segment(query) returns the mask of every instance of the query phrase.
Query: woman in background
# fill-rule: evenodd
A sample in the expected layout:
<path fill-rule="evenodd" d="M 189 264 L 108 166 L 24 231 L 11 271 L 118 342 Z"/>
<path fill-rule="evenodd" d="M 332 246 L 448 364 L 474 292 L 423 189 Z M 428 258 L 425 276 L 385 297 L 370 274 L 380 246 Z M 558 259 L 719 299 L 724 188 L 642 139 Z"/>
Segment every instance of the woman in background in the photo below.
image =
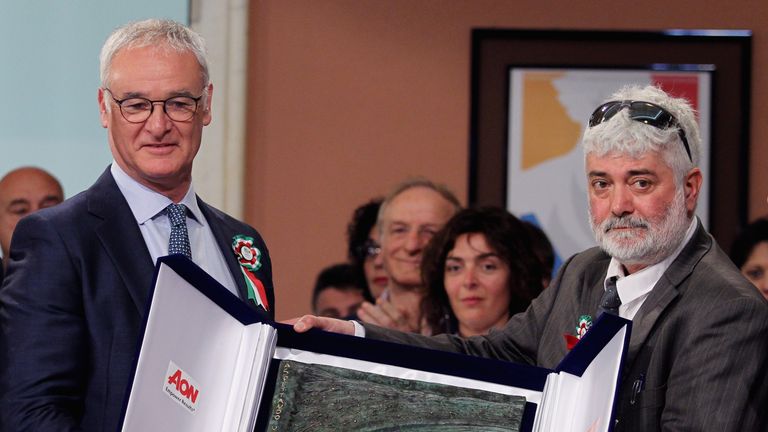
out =
<path fill-rule="evenodd" d="M 512 315 L 525 310 L 530 303 L 543 289 L 544 274 L 541 263 L 533 250 L 530 231 L 520 220 L 501 208 L 487 207 L 476 209 L 465 209 L 456 214 L 434 238 L 426 249 L 422 265 L 422 274 L 429 291 L 422 303 L 423 313 L 434 334 L 453 333 L 463 337 L 487 334 L 491 329 L 503 327 Z"/>
<path fill-rule="evenodd" d="M 755 221 L 750 224 L 738 235 L 731 248 L 730 257 L 745 277 L 749 280 L 760 290 L 764 297 L 768 298 L 768 219 L 763 218 Z"/>
<path fill-rule="evenodd" d="M 351 264 L 364 274 L 366 284 L 365 288 L 368 294 L 365 299 L 372 297 L 369 301 L 374 302 L 388 286 L 389 278 L 384 270 L 378 242 L 379 234 L 376 228 L 377 218 L 382 199 L 374 199 L 362 205 L 355 210 L 347 229 L 348 249 L 348 258 Z"/>

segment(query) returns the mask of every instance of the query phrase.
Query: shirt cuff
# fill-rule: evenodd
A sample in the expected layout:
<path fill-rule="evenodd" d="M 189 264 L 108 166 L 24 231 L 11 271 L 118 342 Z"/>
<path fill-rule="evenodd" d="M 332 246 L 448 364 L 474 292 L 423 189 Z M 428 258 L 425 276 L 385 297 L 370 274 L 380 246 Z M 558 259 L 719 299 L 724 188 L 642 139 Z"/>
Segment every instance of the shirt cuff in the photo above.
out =
<path fill-rule="evenodd" d="M 355 329 L 354 332 L 354 336 L 359 337 L 365 337 L 365 329 L 359 322 L 355 321 L 351 321 L 353 324 Z"/>

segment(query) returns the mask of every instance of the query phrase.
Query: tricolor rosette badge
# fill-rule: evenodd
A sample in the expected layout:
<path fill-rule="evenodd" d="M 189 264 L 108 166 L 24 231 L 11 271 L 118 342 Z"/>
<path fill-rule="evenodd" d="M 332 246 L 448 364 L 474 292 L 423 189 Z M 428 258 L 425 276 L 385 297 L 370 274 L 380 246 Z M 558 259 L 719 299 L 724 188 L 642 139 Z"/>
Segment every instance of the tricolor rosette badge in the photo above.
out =
<path fill-rule="evenodd" d="M 254 241 L 253 238 L 241 235 L 233 236 L 233 248 L 238 258 L 240 265 L 251 271 L 256 271 L 260 269 L 261 265 L 260 258 L 261 260 L 261 251 L 257 248 L 253 246 Z"/>
<path fill-rule="evenodd" d="M 581 315 L 579 318 L 578 325 L 576 329 L 576 336 L 580 339 L 583 337 L 592 325 L 592 320 L 590 315 Z"/>
<path fill-rule="evenodd" d="M 262 253 L 258 248 L 254 246 L 254 239 L 250 237 L 242 235 L 237 235 L 233 237 L 232 246 L 241 268 L 241 272 L 243 273 L 247 287 L 248 299 L 261 306 L 266 310 L 270 310 L 266 295 L 266 291 L 262 283 L 254 273 L 262 267 L 261 258 Z"/>
<path fill-rule="evenodd" d="M 570 334 L 564 334 L 567 349 L 570 350 L 577 344 L 580 339 L 584 337 L 584 336 L 592 325 L 592 319 L 590 315 L 580 315 L 578 321 L 576 328 L 575 336 Z"/>

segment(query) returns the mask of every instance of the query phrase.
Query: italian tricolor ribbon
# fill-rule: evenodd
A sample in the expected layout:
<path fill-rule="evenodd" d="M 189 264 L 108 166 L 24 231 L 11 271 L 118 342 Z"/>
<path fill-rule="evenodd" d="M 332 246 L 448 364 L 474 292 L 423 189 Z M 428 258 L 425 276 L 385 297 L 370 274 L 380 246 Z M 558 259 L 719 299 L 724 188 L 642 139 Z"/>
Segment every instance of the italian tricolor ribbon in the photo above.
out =
<path fill-rule="evenodd" d="M 585 335 L 592 325 L 592 319 L 590 315 L 580 315 L 576 329 L 576 335 L 564 334 L 568 350 L 571 350 L 579 341 Z"/>
<path fill-rule="evenodd" d="M 253 246 L 254 239 L 250 237 L 241 235 L 234 236 L 232 245 L 240 266 L 241 271 L 245 279 L 248 299 L 261 306 L 266 310 L 269 310 L 269 306 L 264 285 L 256 276 L 255 273 L 261 266 L 260 257 L 261 259 L 261 253 L 259 249 Z"/>

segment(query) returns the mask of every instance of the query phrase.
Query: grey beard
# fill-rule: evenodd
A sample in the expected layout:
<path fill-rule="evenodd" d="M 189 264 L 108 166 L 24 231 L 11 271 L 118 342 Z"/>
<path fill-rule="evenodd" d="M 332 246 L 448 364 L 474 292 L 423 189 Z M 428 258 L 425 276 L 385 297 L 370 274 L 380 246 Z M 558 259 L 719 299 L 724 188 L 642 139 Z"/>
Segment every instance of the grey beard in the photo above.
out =
<path fill-rule="evenodd" d="M 683 240 L 691 221 L 688 215 L 682 187 L 676 194 L 671 204 L 661 219 L 656 221 L 636 216 L 627 216 L 617 217 L 612 215 L 596 226 L 590 208 L 590 224 L 598 244 L 606 253 L 624 265 L 653 265 L 670 256 Z M 641 227 L 645 229 L 644 233 L 620 233 L 609 230 L 615 227 Z"/>

